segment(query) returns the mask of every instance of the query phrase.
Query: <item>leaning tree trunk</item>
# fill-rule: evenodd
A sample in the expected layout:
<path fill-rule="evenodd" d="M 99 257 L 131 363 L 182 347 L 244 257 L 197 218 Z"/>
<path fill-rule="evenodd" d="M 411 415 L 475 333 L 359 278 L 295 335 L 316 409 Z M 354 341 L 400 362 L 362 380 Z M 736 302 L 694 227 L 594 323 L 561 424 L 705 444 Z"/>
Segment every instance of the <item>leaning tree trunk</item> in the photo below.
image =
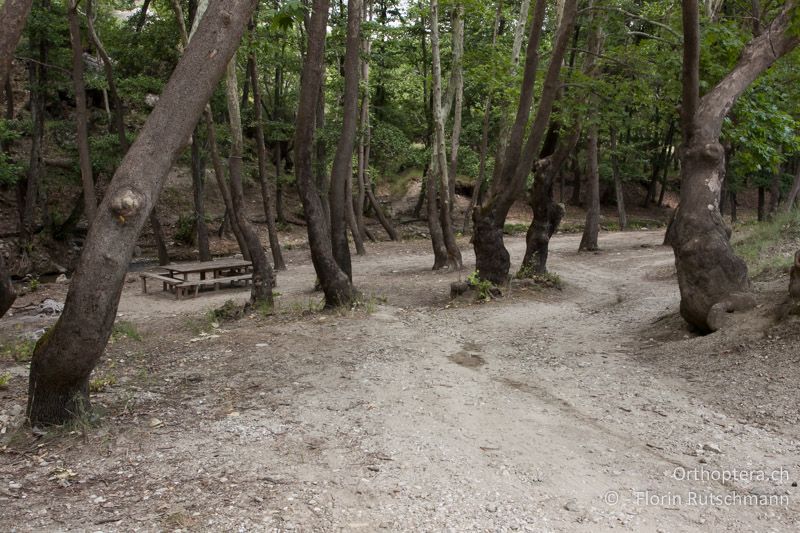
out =
<path fill-rule="evenodd" d="M 0 317 L 1 319 L 11 307 L 15 300 L 17 295 L 10 277 L 10 275 L 6 269 L 4 258 L 2 253 L 0 251 Z"/>
<path fill-rule="evenodd" d="M 538 63 L 538 48 L 541 37 L 545 6 L 544 0 L 537 0 L 527 47 L 524 74 L 517 112 L 501 164 L 502 168 L 495 176 L 486 203 L 473 213 L 474 231 L 473 244 L 476 256 L 476 268 L 481 278 L 496 284 L 505 284 L 509 278 L 510 256 L 503 242 L 503 229 L 508 212 L 522 191 L 527 177 L 532 170 L 534 159 L 538 156 L 559 87 L 559 77 L 562 64 L 577 15 L 577 0 L 565 0 L 564 11 L 555 37 L 555 41 L 534 120 L 527 141 L 523 144 L 524 135 L 529 118 Z"/>
<path fill-rule="evenodd" d="M 249 62 L 249 74 L 253 90 L 254 104 L 254 117 L 256 128 L 256 141 L 259 181 L 271 251 L 276 270 L 286 270 L 286 265 L 282 255 L 277 229 L 267 175 L 267 158 L 262 117 L 261 91 L 259 81 L 257 58 L 253 50 Z"/>
<path fill-rule="evenodd" d="M 84 66 L 80 22 L 77 10 L 78 0 L 68 0 L 67 13 L 72 53 L 72 74 L 76 105 L 76 140 L 78 149 L 81 178 L 83 190 L 84 210 L 89 226 L 93 220 L 97 205 L 89 148 L 88 129 L 88 116 L 84 75 Z"/>
<path fill-rule="evenodd" d="M 6 0 L 0 8 L 0 82 L 4 82 L 10 74 L 14 56 L 14 52 L 21 37 L 24 27 L 32 6 L 32 0 Z"/>
<path fill-rule="evenodd" d="M 787 197 L 785 208 L 786 212 L 790 212 L 794 207 L 797 199 L 800 194 L 800 162 L 798 162 L 796 171 L 795 176 L 792 187 Z"/>
<path fill-rule="evenodd" d="M 124 108 L 116 86 L 112 61 L 97 33 L 94 26 L 93 4 L 92 0 L 87 0 L 86 9 L 87 25 L 89 36 L 99 55 L 104 66 L 104 71 L 108 86 L 108 92 L 114 107 L 113 126 L 117 133 L 121 152 L 125 154 L 129 148 L 129 144 L 126 133 L 124 113 Z M 158 254 L 160 265 L 167 265 L 170 261 L 165 236 L 155 207 L 150 214 L 150 222 Z"/>
<path fill-rule="evenodd" d="M 360 233 L 355 223 L 355 216 L 353 212 L 352 188 L 348 186 L 348 179 L 352 184 L 352 161 L 358 117 L 359 61 L 361 17 L 361 0 L 349 0 L 348 5 L 346 46 L 344 68 L 343 122 L 332 165 L 329 197 L 331 218 L 330 223 L 333 253 L 340 268 L 352 279 L 352 270 L 347 232 L 348 224 L 353 230 L 353 237 L 360 254 L 364 252 Z"/>
<path fill-rule="evenodd" d="M 243 137 L 236 69 L 236 62 L 235 57 L 230 62 L 227 68 L 226 81 L 226 95 L 231 132 L 231 148 L 229 160 L 229 171 L 231 194 L 234 208 L 233 215 L 244 238 L 249 251 L 253 269 L 250 304 L 273 306 L 272 283 L 273 273 L 255 228 L 247 218 L 242 181 Z"/>
<path fill-rule="evenodd" d="M 462 269 L 462 260 L 461 253 L 455 238 L 455 234 L 452 221 L 449 168 L 449 163 L 447 157 L 445 133 L 445 112 L 442 108 L 442 84 L 439 38 L 438 0 L 431 0 L 431 47 L 434 133 L 434 143 L 432 167 L 432 175 L 438 176 L 439 188 L 439 215 L 446 254 L 446 263 L 449 268 Z M 432 202 L 433 208 L 436 209 L 436 203 Z M 438 256 L 435 263 L 439 263 Z M 463 34 L 463 21 L 461 25 Z M 454 64 L 455 69 L 459 68 Z"/>
<path fill-rule="evenodd" d="M 599 186 L 598 149 L 598 126 L 595 120 L 597 119 L 595 110 L 595 116 L 590 120 L 594 121 L 589 125 L 587 137 L 587 172 L 588 188 L 587 203 L 588 205 L 583 235 L 579 247 L 579 251 L 595 251 L 599 249 L 598 244 L 599 222 L 600 211 Z"/>
<path fill-rule="evenodd" d="M 724 150 L 719 140 L 724 119 L 737 99 L 759 75 L 768 69 L 775 61 L 795 48 L 800 40 L 793 30 L 791 22 L 795 6 L 793 0 L 786 3 L 782 11 L 762 34 L 754 38 L 746 45 L 736 66 L 713 88 L 700 99 L 700 36 L 697 0 L 683 0 L 684 47 L 682 116 L 683 140 L 681 173 L 682 179 L 680 202 L 665 241 L 673 247 L 681 296 L 681 316 L 700 331 L 708 332 L 714 328 L 709 322 L 709 310 L 718 303 L 728 308 L 730 295 L 748 291 L 750 287 L 746 263 L 734 253 L 730 243 L 730 230 L 725 224 L 719 212 L 719 193 L 725 169 Z"/>
<path fill-rule="evenodd" d="M 303 64 L 296 122 L 294 146 L 296 151 L 295 172 L 296 180 L 305 212 L 310 249 L 315 270 L 325 297 L 326 307 L 347 306 L 354 300 L 356 294 L 349 277 L 339 266 L 335 257 L 331 243 L 331 236 L 320 196 L 317 191 L 313 178 L 312 156 L 316 109 L 320 98 L 324 64 L 324 51 L 329 5 L 329 0 L 314 0 L 308 28 L 306 52 Z"/>
<path fill-rule="evenodd" d="M 31 363 L 27 415 L 32 425 L 58 424 L 80 415 L 88 405 L 89 376 L 103 352 L 111 332 L 127 270 L 138 236 L 163 186 L 167 174 L 185 146 L 205 106 L 235 51 L 256 4 L 255 0 L 212 0 L 211 7 L 201 23 L 196 36 L 178 63 L 157 104 L 115 174 L 87 236 L 78 266 L 70 284 L 63 313 L 54 327 L 37 343 Z"/>

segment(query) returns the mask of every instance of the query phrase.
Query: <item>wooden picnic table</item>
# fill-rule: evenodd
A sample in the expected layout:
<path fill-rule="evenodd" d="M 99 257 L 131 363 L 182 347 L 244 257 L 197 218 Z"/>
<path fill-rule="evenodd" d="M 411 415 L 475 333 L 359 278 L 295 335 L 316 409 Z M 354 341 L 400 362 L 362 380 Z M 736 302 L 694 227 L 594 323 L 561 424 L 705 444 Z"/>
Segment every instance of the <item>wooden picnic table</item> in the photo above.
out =
<path fill-rule="evenodd" d="M 167 271 L 162 274 L 147 272 L 141 274 L 143 292 L 147 293 L 147 280 L 151 279 L 162 283 L 163 290 L 173 292 L 179 300 L 192 289 L 195 297 L 202 286 L 213 286 L 214 290 L 218 290 L 221 283 L 235 284 L 239 282 L 249 283 L 252 279 L 252 262 L 239 259 L 229 258 L 214 261 L 179 263 L 171 263 L 160 268 Z M 199 274 L 199 279 L 189 280 L 189 274 Z M 211 278 L 205 279 L 210 272 Z"/>
<path fill-rule="evenodd" d="M 162 267 L 169 271 L 171 277 L 183 276 L 184 281 L 188 281 L 189 274 L 200 273 L 200 280 L 205 280 L 208 273 L 212 273 L 214 278 L 221 277 L 222 271 L 228 271 L 232 274 L 240 274 L 248 272 L 252 267 L 252 262 L 241 259 L 229 258 L 212 261 L 201 261 L 185 263 L 171 263 Z"/>

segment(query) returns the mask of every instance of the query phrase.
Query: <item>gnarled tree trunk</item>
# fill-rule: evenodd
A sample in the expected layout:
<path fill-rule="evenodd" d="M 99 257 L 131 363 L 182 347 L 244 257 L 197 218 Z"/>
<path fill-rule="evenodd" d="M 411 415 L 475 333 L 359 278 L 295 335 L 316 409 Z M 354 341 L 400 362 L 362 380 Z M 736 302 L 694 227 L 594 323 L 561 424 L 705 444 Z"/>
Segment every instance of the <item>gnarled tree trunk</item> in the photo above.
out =
<path fill-rule="evenodd" d="M 752 39 L 745 47 L 736 66 L 713 88 L 701 98 L 699 73 L 700 37 L 697 0 L 683 0 L 684 53 L 682 119 L 683 133 L 681 198 L 675 217 L 668 230 L 666 242 L 673 247 L 681 295 L 681 314 L 685 320 L 703 332 L 711 330 L 708 319 L 709 312 L 713 306 L 726 300 L 733 294 L 748 291 L 750 287 L 746 263 L 734 253 L 730 244 L 730 230 L 725 224 L 719 212 L 719 195 L 725 167 L 724 150 L 719 139 L 724 119 L 737 99 L 759 75 L 769 68 L 775 61 L 795 48 L 800 40 L 790 26 L 795 5 L 793 0 L 786 3 L 782 11 L 762 34 Z"/>
<path fill-rule="evenodd" d="M 322 85 L 324 62 L 324 52 L 329 5 L 329 0 L 314 0 L 308 28 L 306 52 L 303 64 L 295 132 L 294 146 L 296 151 L 295 172 L 296 180 L 305 212 L 309 242 L 314 267 L 324 294 L 326 307 L 346 306 L 352 302 L 356 294 L 349 277 L 340 267 L 334 255 L 331 243 L 331 236 L 322 203 L 313 179 L 312 156 L 315 119 Z"/>
<path fill-rule="evenodd" d="M 32 6 L 32 0 L 5 0 L 0 9 L 0 82 L 4 82 L 10 74 L 15 50 L 19 42 Z"/>
<path fill-rule="evenodd" d="M 137 238 L 163 186 L 167 173 L 185 146 L 205 106 L 235 51 L 256 4 L 256 0 L 213 0 L 192 42 L 179 62 L 154 109 L 115 174 L 89 231 L 77 269 L 71 281 L 63 312 L 58 322 L 36 345 L 31 363 L 27 415 L 32 425 L 59 424 L 77 416 L 87 407 L 89 377 L 104 349 L 110 335 L 127 269 Z"/>

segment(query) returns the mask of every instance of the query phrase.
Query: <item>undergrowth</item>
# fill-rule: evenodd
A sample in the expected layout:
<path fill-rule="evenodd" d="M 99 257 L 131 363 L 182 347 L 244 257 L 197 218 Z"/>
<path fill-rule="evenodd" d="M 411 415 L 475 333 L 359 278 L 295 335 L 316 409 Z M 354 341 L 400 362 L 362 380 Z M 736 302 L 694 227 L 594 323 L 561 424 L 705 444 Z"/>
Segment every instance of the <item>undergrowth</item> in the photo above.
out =
<path fill-rule="evenodd" d="M 735 251 L 747 264 L 751 276 L 755 277 L 775 274 L 784 271 L 790 267 L 793 261 L 794 252 L 800 248 L 800 211 L 796 210 L 788 213 L 781 213 L 774 216 L 771 220 L 763 222 L 750 222 L 739 225 L 733 239 L 733 246 Z"/>

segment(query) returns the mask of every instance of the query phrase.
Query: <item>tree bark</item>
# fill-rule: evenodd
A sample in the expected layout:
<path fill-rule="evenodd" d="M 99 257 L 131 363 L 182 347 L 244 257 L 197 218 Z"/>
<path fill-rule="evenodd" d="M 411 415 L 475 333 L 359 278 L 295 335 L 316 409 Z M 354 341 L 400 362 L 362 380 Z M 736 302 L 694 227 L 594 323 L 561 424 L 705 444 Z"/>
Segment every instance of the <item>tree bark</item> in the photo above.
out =
<path fill-rule="evenodd" d="M 534 159 L 538 156 L 542 140 L 550 118 L 554 101 L 558 91 L 560 70 L 577 14 L 577 0 L 566 0 L 561 23 L 558 28 L 536 115 L 523 150 L 523 139 L 529 116 L 538 62 L 538 48 L 541 37 L 545 6 L 543 0 L 537 0 L 526 53 L 525 69 L 516 117 L 502 163 L 502 169 L 493 181 L 486 204 L 473 212 L 474 230 L 473 244 L 476 256 L 476 267 L 481 278 L 496 284 L 507 283 L 510 266 L 510 257 L 503 243 L 503 228 L 508 212 L 524 186 L 526 178 L 531 171 Z"/>
<path fill-rule="evenodd" d="M 745 47 L 735 67 L 701 99 L 699 93 L 700 32 L 697 0 L 683 0 L 684 55 L 682 120 L 683 132 L 681 199 L 673 222 L 669 227 L 666 242 L 673 247 L 681 295 L 681 314 L 685 320 L 704 333 L 711 330 L 708 319 L 710 309 L 733 294 L 748 291 L 750 287 L 746 263 L 734 253 L 730 244 L 730 230 L 725 224 L 718 210 L 720 186 L 724 171 L 724 150 L 719 141 L 723 120 L 737 99 L 759 75 L 769 68 L 775 61 L 795 48 L 799 41 L 790 24 L 794 7 L 793 0 L 786 3 L 782 11 L 762 34 L 752 39 Z"/>
<path fill-rule="evenodd" d="M 365 204 L 367 197 L 367 177 L 369 161 L 370 127 L 369 111 L 370 107 L 369 68 L 369 56 L 371 52 L 371 41 L 367 31 L 365 31 L 361 43 L 361 52 L 362 58 L 360 62 L 361 82 L 364 88 L 360 108 L 360 134 L 358 138 L 357 155 L 357 195 L 355 201 L 355 212 L 356 222 L 359 232 L 362 236 L 366 234 L 366 227 L 364 218 Z M 362 14 L 363 20 L 367 22 L 371 22 L 371 0 L 366 0 L 363 4 Z"/>
<path fill-rule="evenodd" d="M 627 217 L 624 198 L 624 190 L 619 165 L 619 161 L 617 151 L 617 134 L 616 130 L 612 128 L 610 136 L 611 166 L 613 176 L 620 231 L 625 231 L 627 224 Z"/>
<path fill-rule="evenodd" d="M 579 251 L 595 251 L 599 249 L 598 244 L 599 222 L 600 211 L 598 153 L 598 135 L 597 114 L 594 110 L 592 120 L 588 128 L 587 141 L 587 166 L 588 194 L 587 203 L 588 205 L 583 235 L 579 247 Z"/>
<path fill-rule="evenodd" d="M 196 127 L 194 131 L 192 139 L 191 152 L 191 167 L 193 198 L 195 211 L 195 227 L 197 238 L 197 243 L 200 261 L 210 261 L 212 257 L 210 252 L 209 237 L 208 229 L 205 218 L 205 164 L 200 145 L 200 127 Z"/>
<path fill-rule="evenodd" d="M 792 187 L 787 197 L 785 208 L 785 212 L 790 212 L 794 207 L 797 199 L 800 194 L 800 161 L 797 165 L 797 169 L 795 175 Z"/>
<path fill-rule="evenodd" d="M 243 137 L 239 99 L 238 83 L 236 69 L 236 60 L 234 55 L 227 68 L 226 81 L 226 96 L 231 132 L 231 150 L 229 158 L 229 174 L 232 200 L 234 209 L 233 215 L 245 241 L 250 254 L 253 269 L 250 304 L 273 306 L 273 273 L 255 228 L 247 218 L 242 181 Z"/>
<path fill-rule="evenodd" d="M 770 197 L 767 209 L 767 219 L 771 219 L 777 211 L 780 199 L 780 186 L 781 170 L 773 174 L 770 184 Z"/>
<path fill-rule="evenodd" d="M 84 211 L 90 226 L 93 221 L 97 206 L 89 147 L 88 128 L 88 117 L 84 76 L 83 49 L 82 44 L 80 22 L 77 10 L 79 0 L 68 0 L 67 13 L 72 53 L 72 73 L 76 104 L 76 141 L 78 150 L 84 203 Z"/>
<path fill-rule="evenodd" d="M 347 306 L 354 300 L 356 293 L 348 276 L 339 266 L 335 257 L 331 243 L 331 236 L 323 208 L 322 201 L 313 181 L 312 155 L 316 108 L 320 100 L 324 65 L 324 52 L 329 5 L 329 0 L 313 0 L 312 10 L 308 26 L 306 52 L 303 64 L 297 113 L 294 144 L 296 152 L 295 175 L 306 217 L 310 249 L 315 270 L 325 297 L 325 307 Z"/>
<path fill-rule="evenodd" d="M 5 261 L 2 253 L 0 253 L 0 318 L 2 318 L 11 307 L 15 300 L 17 295 L 9 274 L 6 268 Z"/>
<path fill-rule="evenodd" d="M 446 263 L 449 268 L 461 269 L 463 265 L 460 250 L 456 241 L 452 220 L 449 168 L 447 157 L 445 133 L 445 114 L 442 103 L 442 82 L 439 39 L 438 0 L 431 0 L 431 40 L 433 107 L 434 129 L 434 144 L 431 176 L 438 176 L 440 205 L 438 214 L 440 221 L 446 253 Z M 435 210 L 437 206 L 434 200 L 431 205 Z M 436 258 L 435 264 L 440 263 L 440 258 Z M 463 19 L 461 25 L 463 36 Z M 456 27 L 460 24 L 456 20 Z M 455 64 L 453 68 L 458 68 Z"/>
<path fill-rule="evenodd" d="M 27 415 L 32 425 L 58 424 L 80 415 L 88 406 L 89 377 L 104 349 L 110 335 L 123 285 L 136 240 L 163 186 L 167 174 L 185 145 L 226 66 L 234 54 L 246 25 L 256 5 L 256 0 L 213 0 L 192 42 L 179 62 L 154 109 L 115 174 L 87 236 L 78 266 L 70 284 L 63 313 L 54 327 L 37 343 L 31 363 Z"/>
<path fill-rule="evenodd" d="M 15 51 L 21 37 L 24 27 L 32 6 L 32 0 L 5 0 L 0 9 L 0 81 L 4 81 L 10 75 Z"/>
<path fill-rule="evenodd" d="M 347 232 L 348 224 L 352 228 L 356 225 L 352 199 L 352 186 L 348 187 L 348 179 L 352 184 L 352 160 L 358 117 L 359 51 L 360 53 L 361 0 L 349 0 L 347 7 L 347 28 L 344 67 L 343 122 L 333 161 L 329 197 L 331 218 L 330 223 L 333 254 L 340 268 L 352 281 L 352 270 Z M 353 238 L 360 255 L 364 253 L 363 241 L 357 227 L 353 232 Z"/>
<path fill-rule="evenodd" d="M 453 117 L 451 140 L 451 148 L 449 166 L 449 189 L 448 193 L 450 205 L 449 205 L 451 219 L 455 203 L 456 196 L 455 192 L 458 166 L 458 156 L 462 126 L 463 100 L 464 87 L 463 66 L 464 44 L 464 28 L 465 22 L 464 5 L 459 3 L 454 10 L 453 16 L 452 43 L 453 49 L 451 71 L 451 83 L 447 90 L 454 92 Z"/>
<path fill-rule="evenodd" d="M 262 116 L 261 93 L 256 52 L 252 51 L 248 65 L 254 100 L 254 117 L 256 128 L 256 143 L 258 162 L 259 181 L 270 245 L 275 270 L 286 270 L 286 265 L 282 255 L 269 186 L 267 174 L 267 157 Z"/>

